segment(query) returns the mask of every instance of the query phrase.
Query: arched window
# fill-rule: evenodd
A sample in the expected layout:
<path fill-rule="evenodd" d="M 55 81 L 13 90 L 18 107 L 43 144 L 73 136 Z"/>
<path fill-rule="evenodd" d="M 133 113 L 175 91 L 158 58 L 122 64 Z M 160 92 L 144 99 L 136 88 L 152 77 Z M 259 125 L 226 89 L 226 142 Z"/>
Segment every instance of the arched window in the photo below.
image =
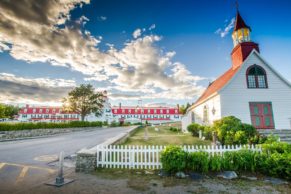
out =
<path fill-rule="evenodd" d="M 261 67 L 257 65 L 253 65 L 248 68 L 246 73 L 247 83 L 248 88 L 268 88 L 267 82 L 267 78 L 265 70 Z"/>
<path fill-rule="evenodd" d="M 208 106 L 205 105 L 203 109 L 203 123 L 206 124 L 209 122 L 209 115 Z"/>

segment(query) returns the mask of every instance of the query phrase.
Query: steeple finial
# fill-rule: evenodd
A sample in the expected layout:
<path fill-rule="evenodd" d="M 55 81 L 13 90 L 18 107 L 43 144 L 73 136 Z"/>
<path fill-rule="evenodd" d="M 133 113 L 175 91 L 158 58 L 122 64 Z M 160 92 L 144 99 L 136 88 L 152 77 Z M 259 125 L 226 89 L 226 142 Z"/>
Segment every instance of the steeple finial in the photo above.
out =
<path fill-rule="evenodd" d="M 238 0 L 236 0 L 235 5 L 237 13 L 238 11 L 239 5 Z"/>

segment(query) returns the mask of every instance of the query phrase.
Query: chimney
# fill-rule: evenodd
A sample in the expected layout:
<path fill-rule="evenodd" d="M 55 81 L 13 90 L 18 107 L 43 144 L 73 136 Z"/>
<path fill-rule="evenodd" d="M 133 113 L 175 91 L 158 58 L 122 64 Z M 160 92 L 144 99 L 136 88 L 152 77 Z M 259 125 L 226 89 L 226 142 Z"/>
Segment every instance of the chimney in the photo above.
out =
<path fill-rule="evenodd" d="M 121 103 L 119 103 L 119 109 L 121 109 Z"/>

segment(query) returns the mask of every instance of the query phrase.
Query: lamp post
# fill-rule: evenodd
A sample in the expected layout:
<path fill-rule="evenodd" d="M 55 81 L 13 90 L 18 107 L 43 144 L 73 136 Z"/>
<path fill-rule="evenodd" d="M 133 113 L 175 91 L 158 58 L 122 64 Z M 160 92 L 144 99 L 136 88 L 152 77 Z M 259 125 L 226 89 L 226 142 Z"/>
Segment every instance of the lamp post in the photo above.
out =
<path fill-rule="evenodd" d="M 140 105 L 140 112 L 141 126 L 143 125 L 142 117 L 143 115 L 142 100 L 140 100 L 142 99 L 138 100 L 138 104 Z M 144 140 L 148 140 L 148 130 L 146 125 L 145 127 L 144 136 Z"/>

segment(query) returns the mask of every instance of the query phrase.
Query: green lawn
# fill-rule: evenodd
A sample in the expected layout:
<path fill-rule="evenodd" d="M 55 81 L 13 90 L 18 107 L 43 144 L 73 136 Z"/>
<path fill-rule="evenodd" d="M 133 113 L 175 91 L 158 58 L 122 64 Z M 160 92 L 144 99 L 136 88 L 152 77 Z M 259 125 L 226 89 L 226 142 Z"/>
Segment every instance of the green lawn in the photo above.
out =
<path fill-rule="evenodd" d="M 168 129 L 171 127 L 176 127 L 180 128 L 180 123 L 175 123 L 171 124 L 164 125 L 155 126 L 151 127 L 151 126 L 146 127 L 148 131 L 148 140 L 145 140 L 144 137 L 145 132 L 145 128 L 141 128 L 137 130 L 134 134 L 125 141 L 122 145 L 210 145 L 211 141 L 206 140 L 202 140 L 196 137 L 192 137 L 190 133 L 185 134 L 181 132 L 173 132 Z M 159 131 L 156 131 L 155 128 L 159 129 Z"/>

